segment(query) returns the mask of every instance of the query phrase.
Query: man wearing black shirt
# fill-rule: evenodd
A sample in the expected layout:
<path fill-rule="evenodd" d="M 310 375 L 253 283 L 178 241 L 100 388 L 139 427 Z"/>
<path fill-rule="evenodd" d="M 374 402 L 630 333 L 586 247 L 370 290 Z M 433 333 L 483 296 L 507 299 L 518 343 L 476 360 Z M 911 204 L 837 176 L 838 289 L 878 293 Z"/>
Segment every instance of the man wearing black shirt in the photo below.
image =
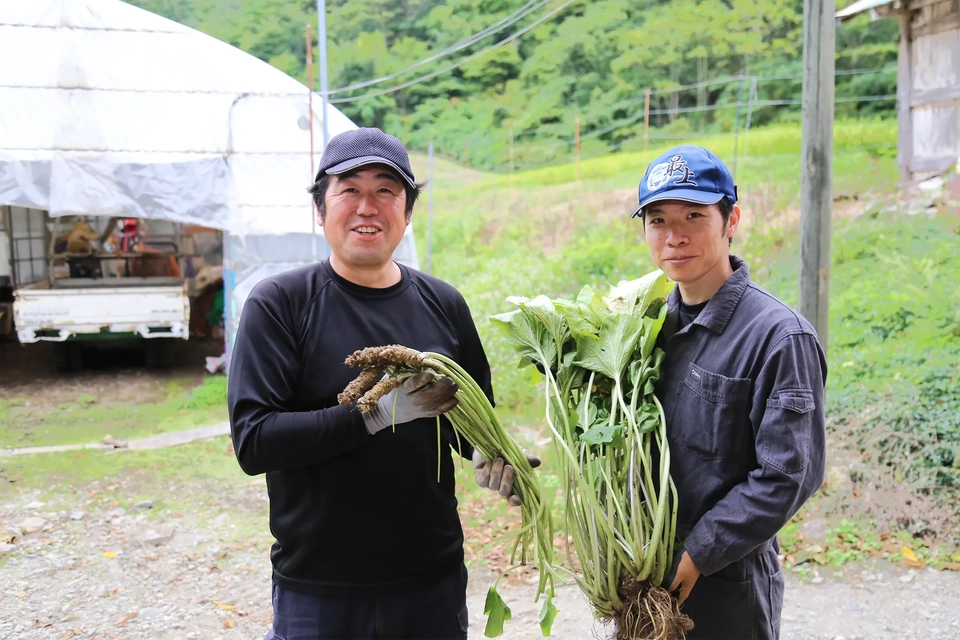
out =
<path fill-rule="evenodd" d="M 403 143 L 377 129 L 360 129 L 335 136 L 325 149 L 312 193 L 332 255 L 329 260 L 280 274 L 258 283 L 244 305 L 230 368 L 228 396 L 233 441 L 240 466 L 250 475 L 265 473 L 270 504 L 270 529 L 276 540 L 272 550 L 274 622 L 269 637 L 281 640 L 339 638 L 467 638 L 466 573 L 450 449 L 473 461 L 479 478 L 514 504 L 512 468 L 499 459 L 489 464 L 456 438 L 450 425 L 443 419 L 439 447 L 436 417 L 456 406 L 456 385 L 449 379 L 436 380 L 430 373 L 419 374 L 383 399 L 375 410 L 362 415 L 354 405 L 338 405 L 337 396 L 358 373 L 343 362 L 355 349 L 391 344 L 446 354 L 468 371 L 493 403 L 489 365 L 465 300 L 451 285 L 393 262 L 392 256 L 409 224 L 418 190 Z"/>
<path fill-rule="evenodd" d="M 668 313 L 658 340 L 665 353 L 656 393 L 666 415 L 672 476 L 678 491 L 677 535 L 684 543 L 665 586 L 678 591 L 682 609 L 696 624 L 687 640 L 772 640 L 779 637 L 784 583 L 778 560 L 777 532 L 822 484 L 825 461 L 824 387 L 827 369 L 824 356 L 810 323 L 751 281 L 747 265 L 729 251 L 740 221 L 737 192 L 730 174 L 720 159 L 704 148 L 687 145 L 668 150 L 650 165 L 640 185 L 638 210 L 653 261 L 678 285 L 668 300 Z"/>

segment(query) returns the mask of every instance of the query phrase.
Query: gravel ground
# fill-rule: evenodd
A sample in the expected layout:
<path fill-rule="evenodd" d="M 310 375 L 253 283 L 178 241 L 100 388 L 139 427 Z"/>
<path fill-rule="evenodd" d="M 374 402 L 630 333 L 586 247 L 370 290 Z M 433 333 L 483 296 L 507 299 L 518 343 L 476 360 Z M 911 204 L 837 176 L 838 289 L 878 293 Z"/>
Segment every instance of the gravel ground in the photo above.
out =
<path fill-rule="evenodd" d="M 0 501 L 0 638 L 34 639 L 119 638 L 159 640 L 189 638 L 220 640 L 262 638 L 270 623 L 268 537 L 265 531 L 266 500 L 261 478 L 254 478 L 245 484 L 208 482 L 204 487 L 178 485 L 174 482 L 161 490 L 168 494 L 189 491 L 190 505 L 175 513 L 123 500 L 124 484 L 106 486 L 96 483 L 38 502 L 39 494 L 4 490 Z M 782 637 L 787 640 L 935 640 L 960 639 L 960 573 L 905 569 L 879 560 L 868 564 L 849 564 L 841 571 L 828 570 L 803 581 L 788 573 Z M 603 629 L 596 626 L 583 599 L 574 587 L 558 589 L 558 614 L 553 637 L 564 640 L 604 637 Z M 540 637 L 538 626 L 539 605 L 533 602 L 533 587 L 522 583 L 500 588 L 514 615 L 506 625 L 504 638 L 531 639 Z M 470 588 L 471 638 L 483 637 L 483 597 L 493 577 L 489 570 L 473 569 Z M 115 497 L 108 501 L 101 499 L 105 491 Z"/>

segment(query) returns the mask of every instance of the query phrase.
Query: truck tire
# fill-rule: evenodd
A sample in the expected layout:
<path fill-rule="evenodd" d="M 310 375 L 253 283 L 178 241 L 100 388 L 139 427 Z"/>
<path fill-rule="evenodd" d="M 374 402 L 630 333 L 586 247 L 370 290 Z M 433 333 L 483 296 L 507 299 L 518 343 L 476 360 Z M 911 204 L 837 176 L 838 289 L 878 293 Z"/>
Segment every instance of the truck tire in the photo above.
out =
<path fill-rule="evenodd" d="M 144 346 L 145 364 L 148 369 L 165 369 L 172 366 L 174 358 L 174 345 L 172 340 L 164 339 L 146 339 Z"/>
<path fill-rule="evenodd" d="M 55 345 L 54 353 L 56 366 L 57 370 L 61 372 L 75 372 L 84 370 L 84 362 L 83 358 L 84 352 L 81 345 L 71 342 L 63 342 Z"/>

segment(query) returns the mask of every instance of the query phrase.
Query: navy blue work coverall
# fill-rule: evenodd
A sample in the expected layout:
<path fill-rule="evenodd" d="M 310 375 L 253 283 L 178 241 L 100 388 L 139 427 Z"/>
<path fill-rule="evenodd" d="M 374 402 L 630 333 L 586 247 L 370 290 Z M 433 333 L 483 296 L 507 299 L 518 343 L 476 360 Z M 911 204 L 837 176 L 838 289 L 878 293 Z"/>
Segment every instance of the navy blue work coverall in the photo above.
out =
<path fill-rule="evenodd" d="M 824 387 L 828 368 L 814 330 L 804 318 L 750 280 L 748 267 L 740 258 L 731 256 L 732 274 L 691 324 L 679 329 L 680 288 L 673 291 L 659 342 L 666 354 L 656 392 L 665 410 L 671 459 L 671 474 L 678 491 L 678 536 L 701 574 L 682 609 L 696 624 L 688 639 L 765 640 L 779 638 L 784 583 L 777 557 L 779 549 L 776 534 L 823 482 L 825 463 Z"/>

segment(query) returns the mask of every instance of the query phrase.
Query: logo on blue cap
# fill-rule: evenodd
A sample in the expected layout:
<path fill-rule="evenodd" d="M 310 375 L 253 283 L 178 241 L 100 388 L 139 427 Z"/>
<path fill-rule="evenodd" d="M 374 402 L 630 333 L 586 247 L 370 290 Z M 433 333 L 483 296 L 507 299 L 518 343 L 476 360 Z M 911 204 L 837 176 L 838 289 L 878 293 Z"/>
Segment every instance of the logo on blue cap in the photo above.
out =
<path fill-rule="evenodd" d="M 655 191 L 660 189 L 672 181 L 677 185 L 689 185 L 695 187 L 699 185 L 693 179 L 696 175 L 694 171 L 689 167 L 683 156 L 678 154 L 671 157 L 669 161 L 655 165 L 650 170 L 647 179 L 647 188 L 651 191 Z"/>
<path fill-rule="evenodd" d="M 691 145 L 681 145 L 663 153 L 649 166 L 644 177 L 639 186 L 639 205 L 632 216 L 640 215 L 644 207 L 653 202 L 664 200 L 677 200 L 709 205 L 718 203 L 721 199 L 726 198 L 733 202 L 737 201 L 737 191 L 730 173 L 722 161 L 715 155 L 703 147 Z"/>

